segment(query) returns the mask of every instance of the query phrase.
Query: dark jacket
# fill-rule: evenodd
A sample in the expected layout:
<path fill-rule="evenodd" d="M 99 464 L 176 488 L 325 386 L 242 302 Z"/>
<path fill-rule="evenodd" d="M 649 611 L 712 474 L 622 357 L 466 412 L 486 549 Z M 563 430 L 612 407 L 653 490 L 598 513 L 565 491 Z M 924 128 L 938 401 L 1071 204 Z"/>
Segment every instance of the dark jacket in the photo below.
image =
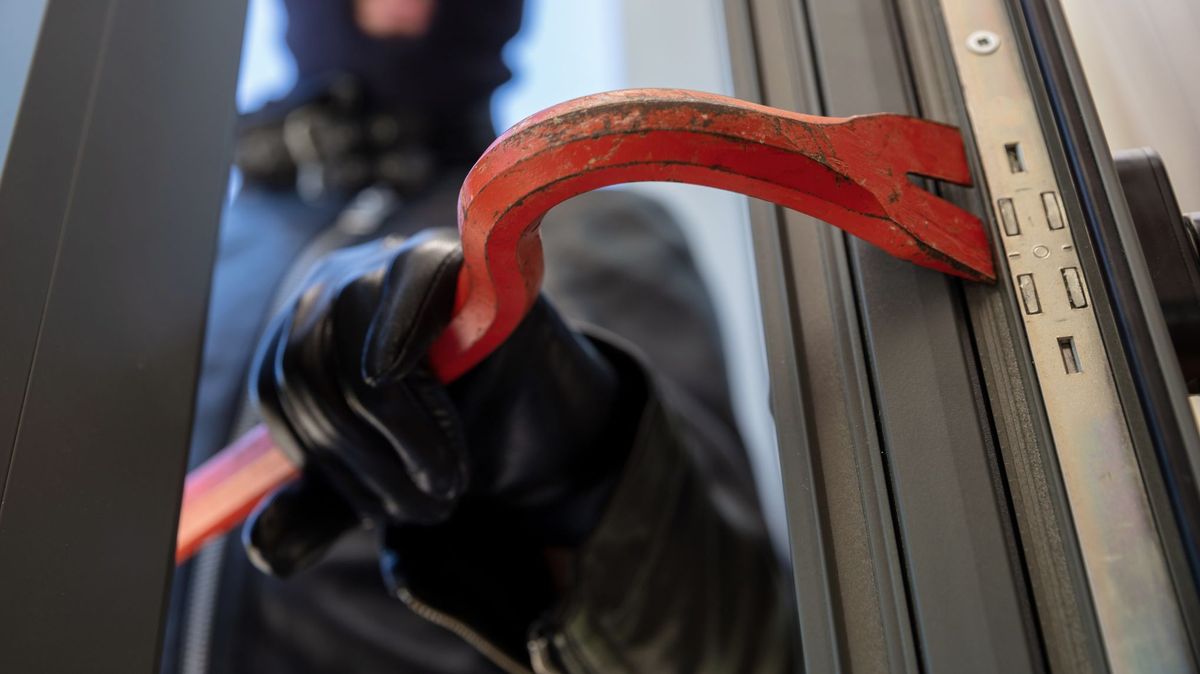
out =
<path fill-rule="evenodd" d="M 621 366 L 646 377 L 649 392 L 638 439 L 600 525 L 575 557 L 573 577 L 557 609 L 530 626 L 519 626 L 529 648 L 479 642 L 470 616 L 477 603 L 502 606 L 506 580 L 502 541 L 476 554 L 442 554 L 431 544 L 428 563 L 439 565 L 429 582 L 410 584 L 414 597 L 389 597 L 379 579 L 375 533 L 363 530 L 341 541 L 325 561 L 287 581 L 264 576 L 252 568 L 235 536 L 210 547 L 176 575 L 163 671 L 188 673 L 418 672 L 451 673 L 510 671 L 629 672 L 785 672 L 794 663 L 791 603 L 766 537 L 746 459 L 733 421 L 715 316 L 680 229 L 661 207 L 629 192 L 605 191 L 576 198 L 553 211 L 542 226 L 547 265 L 544 292 L 567 318 L 611 332 L 622 347 L 605 346 Z M 320 252 L 388 233 L 409 233 L 428 226 L 453 225 L 459 176 L 450 177 L 367 232 L 337 225 L 345 203 L 304 204 L 291 193 L 247 185 L 228 209 L 223 228 L 209 319 L 192 461 L 198 463 L 255 420 L 245 408 L 245 379 L 254 347 L 271 311 Z"/>

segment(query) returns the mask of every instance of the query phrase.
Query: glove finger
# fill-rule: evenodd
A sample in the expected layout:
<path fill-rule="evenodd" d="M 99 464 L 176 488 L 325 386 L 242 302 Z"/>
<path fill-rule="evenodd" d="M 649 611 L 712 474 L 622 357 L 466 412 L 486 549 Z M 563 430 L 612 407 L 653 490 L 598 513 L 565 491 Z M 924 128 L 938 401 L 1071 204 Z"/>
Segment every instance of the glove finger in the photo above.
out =
<path fill-rule="evenodd" d="M 308 567 L 321 559 L 329 548 L 345 533 L 361 525 L 362 519 L 331 486 L 316 474 L 308 473 L 299 479 L 282 487 L 263 501 L 249 517 L 242 530 L 242 542 L 252 563 L 263 572 L 279 577 L 287 577 Z"/>
<path fill-rule="evenodd" d="M 296 465 L 304 465 L 305 458 L 296 441 L 294 431 L 289 424 L 283 411 L 278 388 L 279 384 L 276 367 L 284 326 L 291 319 L 291 311 L 282 314 L 270 323 L 266 333 L 267 337 L 263 339 L 252 362 L 249 391 L 252 404 L 267 425 L 276 444 Z"/>
<path fill-rule="evenodd" d="M 467 455 L 464 434 L 448 394 L 426 366 L 420 366 L 397 384 L 381 388 L 365 387 L 355 393 L 361 404 L 360 414 L 369 420 L 404 465 L 413 485 L 430 500 L 425 521 L 430 523 L 442 520 L 449 515 L 452 506 L 466 490 L 468 481 Z"/>
<path fill-rule="evenodd" d="M 431 343 L 443 332 L 452 312 L 462 254 L 456 231 L 442 229 L 425 231 L 409 239 L 394 258 L 381 281 L 377 301 L 361 355 L 364 386 L 355 390 L 363 413 L 382 434 L 405 465 L 417 488 L 439 503 L 452 504 L 466 488 L 467 470 L 465 443 L 451 401 L 426 365 L 426 353 Z"/>
<path fill-rule="evenodd" d="M 339 379 L 335 370 L 339 355 L 335 344 L 350 328 L 331 324 L 333 308 L 326 306 L 319 317 L 282 322 L 268 374 L 264 374 L 261 401 L 274 394 L 274 403 L 281 410 L 278 423 L 298 439 L 308 461 L 321 470 L 333 486 L 339 489 L 349 502 L 365 515 L 383 515 L 396 520 L 426 521 L 431 515 L 426 514 L 428 498 L 413 483 L 408 466 L 381 442 L 389 439 L 384 428 L 363 421 L 363 406 L 353 392 L 363 386 Z M 361 332 L 354 353 L 356 364 L 361 347 Z"/>
<path fill-rule="evenodd" d="M 453 312 L 459 270 L 462 264 L 463 256 L 457 233 L 449 229 L 429 229 L 405 241 L 405 251 L 396 256 L 384 280 L 379 303 L 371 322 L 362 359 L 363 379 L 373 386 L 398 381 L 424 361 L 430 346 L 448 324 Z"/>
<path fill-rule="evenodd" d="M 285 322 L 274 374 L 284 415 L 315 464 L 319 465 L 327 479 L 364 513 L 398 522 L 433 523 L 447 518 L 463 486 L 458 454 L 445 452 L 445 440 L 430 423 L 430 412 L 419 404 L 403 383 L 375 390 L 363 381 L 361 364 L 370 321 L 378 309 L 384 279 L 413 249 L 390 239 L 344 251 L 326 264 L 320 281 L 315 281 L 297 303 L 295 319 Z"/>
<path fill-rule="evenodd" d="M 409 257 L 427 264 L 431 259 L 444 260 L 447 252 L 391 239 L 340 251 L 323 262 L 310 277 L 306 287 L 273 326 L 257 361 L 254 389 L 267 422 L 289 452 L 302 456 L 349 504 L 368 517 L 384 516 L 394 522 L 433 523 L 446 518 L 465 485 L 465 451 L 449 448 L 441 420 L 448 419 L 448 399 L 435 409 L 403 383 L 377 389 L 363 382 L 362 365 L 369 327 L 380 307 L 383 285 L 390 272 L 398 274 Z M 426 286 L 407 284 L 404 293 L 427 293 Z M 430 329 L 435 336 L 441 329 L 444 319 Z M 457 250 L 456 242 L 448 247 L 452 258 Z"/>
<path fill-rule="evenodd" d="M 370 449 L 379 442 L 363 435 L 373 432 L 354 417 L 335 381 L 329 381 L 332 357 L 322 340 L 328 333 L 324 326 L 328 321 L 328 302 L 318 308 L 311 303 L 306 307 L 292 306 L 273 322 L 258 354 L 252 380 L 252 396 L 277 445 L 299 464 L 324 473 L 324 479 L 355 509 L 364 516 L 387 515 L 400 518 L 405 510 L 399 503 L 410 480 L 406 467 L 389 452 Z M 416 492 L 410 485 L 406 491 Z"/>

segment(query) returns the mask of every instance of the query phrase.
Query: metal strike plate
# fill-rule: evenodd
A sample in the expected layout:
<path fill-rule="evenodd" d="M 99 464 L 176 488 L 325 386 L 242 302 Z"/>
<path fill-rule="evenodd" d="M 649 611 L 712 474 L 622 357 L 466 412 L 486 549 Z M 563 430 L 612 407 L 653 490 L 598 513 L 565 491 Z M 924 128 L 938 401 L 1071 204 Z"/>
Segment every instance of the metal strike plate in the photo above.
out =
<path fill-rule="evenodd" d="M 980 182 L 993 197 L 995 236 L 1008 269 L 997 269 L 998 277 L 1012 283 L 1022 310 L 1022 318 L 1066 490 L 1109 666 L 1113 672 L 1190 671 L 1193 667 L 1187 635 L 1117 389 L 1075 242 L 1073 229 L 1086 236 L 1081 223 L 1068 221 L 1049 151 L 1022 63 L 1014 30 L 1003 0 L 940 0 L 982 166 Z"/>

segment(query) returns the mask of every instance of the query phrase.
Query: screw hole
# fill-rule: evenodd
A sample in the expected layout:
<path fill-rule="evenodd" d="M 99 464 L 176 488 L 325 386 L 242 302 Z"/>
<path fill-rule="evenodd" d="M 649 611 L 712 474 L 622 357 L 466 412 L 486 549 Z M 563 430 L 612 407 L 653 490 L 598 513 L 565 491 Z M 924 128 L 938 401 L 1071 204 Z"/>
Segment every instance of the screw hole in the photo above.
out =
<path fill-rule="evenodd" d="M 992 32 L 982 30 L 971 33 L 968 37 L 966 43 L 969 50 L 977 54 L 985 55 L 993 53 L 998 49 L 1000 42 L 999 36 Z"/>

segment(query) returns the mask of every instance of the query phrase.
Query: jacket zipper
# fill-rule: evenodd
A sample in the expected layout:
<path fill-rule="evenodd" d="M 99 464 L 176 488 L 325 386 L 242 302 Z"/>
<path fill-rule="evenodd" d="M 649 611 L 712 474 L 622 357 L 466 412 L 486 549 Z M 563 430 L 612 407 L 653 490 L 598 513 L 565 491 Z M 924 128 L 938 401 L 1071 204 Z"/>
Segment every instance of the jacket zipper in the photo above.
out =
<path fill-rule="evenodd" d="M 397 597 L 417 615 L 430 622 L 450 631 L 462 639 L 508 674 L 535 674 L 532 670 L 521 665 L 503 651 L 464 622 L 425 603 L 414 596 L 407 589 L 399 589 L 396 593 Z"/>

